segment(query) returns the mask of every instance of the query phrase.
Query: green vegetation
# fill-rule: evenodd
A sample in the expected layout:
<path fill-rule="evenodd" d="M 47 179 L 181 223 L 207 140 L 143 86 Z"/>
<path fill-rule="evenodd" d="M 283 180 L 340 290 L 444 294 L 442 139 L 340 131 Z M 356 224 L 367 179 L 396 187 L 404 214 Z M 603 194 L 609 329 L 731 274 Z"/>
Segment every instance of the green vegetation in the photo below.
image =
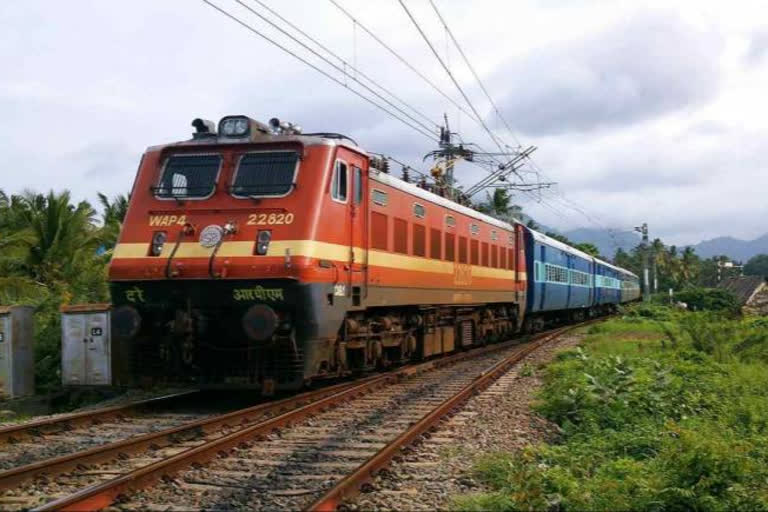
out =
<path fill-rule="evenodd" d="M 469 510 L 768 510 L 768 367 L 768 318 L 739 319 L 714 311 L 690 313 L 652 304 L 630 308 L 623 317 L 590 327 L 583 348 L 562 353 L 544 372 L 545 383 L 535 406 L 540 413 L 558 425 L 563 433 L 555 443 L 529 447 L 521 453 L 488 455 L 477 462 L 476 475 L 494 491 L 457 498 L 457 507 Z"/>
<path fill-rule="evenodd" d="M 118 197 L 112 202 L 100 194 L 103 211 L 102 219 L 98 219 L 95 209 L 87 202 L 72 203 L 69 192 L 41 194 L 30 192 L 9 196 L 0 191 L 0 304 L 28 304 L 36 307 L 35 360 L 38 392 L 46 392 L 59 387 L 60 347 L 60 306 L 68 303 L 105 302 L 109 299 L 106 278 L 106 267 L 118 235 L 127 206 L 127 197 Z"/>
<path fill-rule="evenodd" d="M 768 254 L 759 254 L 747 260 L 749 261 L 744 265 L 744 273 L 747 275 L 751 275 L 768 277 Z"/>

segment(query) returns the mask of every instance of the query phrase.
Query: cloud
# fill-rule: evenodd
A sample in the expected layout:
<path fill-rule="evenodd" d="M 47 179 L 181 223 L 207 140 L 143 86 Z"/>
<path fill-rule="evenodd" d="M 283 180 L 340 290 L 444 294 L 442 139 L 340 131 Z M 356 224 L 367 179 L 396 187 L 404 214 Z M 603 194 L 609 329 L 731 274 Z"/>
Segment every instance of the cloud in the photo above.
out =
<path fill-rule="evenodd" d="M 754 32 L 750 40 L 750 45 L 747 54 L 747 59 L 751 64 L 756 64 L 762 60 L 768 53 L 768 27 L 764 27 Z"/>
<path fill-rule="evenodd" d="M 687 24 L 675 13 L 663 11 L 639 11 L 629 15 L 626 19 L 601 33 L 589 38 L 539 49 L 522 58 L 510 61 L 494 79 L 497 88 L 505 92 L 499 106 L 516 127 L 526 134 L 548 134 L 594 130 L 600 127 L 629 124 L 666 114 L 710 99 L 718 92 L 721 76 L 718 59 L 723 42 L 718 34 L 703 31 Z"/>

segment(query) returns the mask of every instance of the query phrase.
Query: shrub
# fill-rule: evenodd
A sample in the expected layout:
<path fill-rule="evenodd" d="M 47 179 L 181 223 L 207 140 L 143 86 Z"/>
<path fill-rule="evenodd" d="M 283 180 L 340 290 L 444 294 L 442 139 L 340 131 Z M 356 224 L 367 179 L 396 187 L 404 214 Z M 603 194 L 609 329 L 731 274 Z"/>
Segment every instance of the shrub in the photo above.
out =
<path fill-rule="evenodd" d="M 530 447 L 517 454 L 496 454 L 479 459 L 476 467 L 477 477 L 493 491 L 456 499 L 457 508 L 472 510 L 604 510 L 681 511 L 768 510 L 768 378 L 767 363 L 768 326 L 752 320 L 740 322 L 712 313 L 679 314 L 679 322 L 663 323 L 677 341 L 667 348 L 656 343 L 654 351 L 624 335 L 629 324 L 646 338 L 650 330 L 646 324 L 611 321 L 596 326 L 584 348 L 561 355 L 543 371 L 545 383 L 535 408 L 562 428 L 560 442 Z M 604 338 L 612 333 L 615 337 L 611 347 Z"/>
<path fill-rule="evenodd" d="M 676 294 L 676 300 L 686 303 L 691 311 L 718 311 L 728 313 L 734 313 L 738 311 L 740 306 L 735 296 L 728 292 L 722 289 L 710 288 L 689 288 Z"/>

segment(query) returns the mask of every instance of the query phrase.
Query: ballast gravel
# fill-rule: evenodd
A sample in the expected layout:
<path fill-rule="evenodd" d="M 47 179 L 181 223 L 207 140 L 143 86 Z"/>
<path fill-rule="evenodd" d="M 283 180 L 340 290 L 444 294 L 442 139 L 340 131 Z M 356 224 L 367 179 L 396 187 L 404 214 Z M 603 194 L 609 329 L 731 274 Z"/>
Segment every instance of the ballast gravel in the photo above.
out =
<path fill-rule="evenodd" d="M 558 352 L 579 345 L 584 336 L 580 334 L 570 334 L 537 350 L 528 356 L 484 392 L 474 397 L 457 413 L 417 444 L 408 449 L 385 470 L 380 473 L 367 490 L 345 505 L 346 510 L 363 511 L 416 510 L 452 510 L 452 497 L 489 490 L 472 477 L 472 468 L 479 455 L 503 451 L 515 452 L 528 445 L 556 438 L 558 427 L 535 413 L 530 406 L 542 384 L 542 367 L 553 359 Z"/>

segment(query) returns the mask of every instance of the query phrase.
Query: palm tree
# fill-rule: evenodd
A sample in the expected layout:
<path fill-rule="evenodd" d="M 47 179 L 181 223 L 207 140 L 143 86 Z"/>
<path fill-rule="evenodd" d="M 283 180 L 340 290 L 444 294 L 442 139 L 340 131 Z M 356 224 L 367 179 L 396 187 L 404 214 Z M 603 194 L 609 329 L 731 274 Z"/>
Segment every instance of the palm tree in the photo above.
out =
<path fill-rule="evenodd" d="M 693 283 L 697 276 L 700 270 L 700 258 L 696 255 L 694 249 L 689 246 L 684 249 L 680 259 L 680 287 L 684 286 L 684 285 Z"/>
<path fill-rule="evenodd" d="M 99 201 L 103 207 L 102 219 L 103 225 L 100 235 L 101 240 L 105 249 L 109 250 L 113 249 L 116 244 L 123 222 L 127 213 L 130 198 L 130 194 L 127 196 L 120 194 L 116 196 L 111 200 L 104 194 L 98 193 Z"/>

